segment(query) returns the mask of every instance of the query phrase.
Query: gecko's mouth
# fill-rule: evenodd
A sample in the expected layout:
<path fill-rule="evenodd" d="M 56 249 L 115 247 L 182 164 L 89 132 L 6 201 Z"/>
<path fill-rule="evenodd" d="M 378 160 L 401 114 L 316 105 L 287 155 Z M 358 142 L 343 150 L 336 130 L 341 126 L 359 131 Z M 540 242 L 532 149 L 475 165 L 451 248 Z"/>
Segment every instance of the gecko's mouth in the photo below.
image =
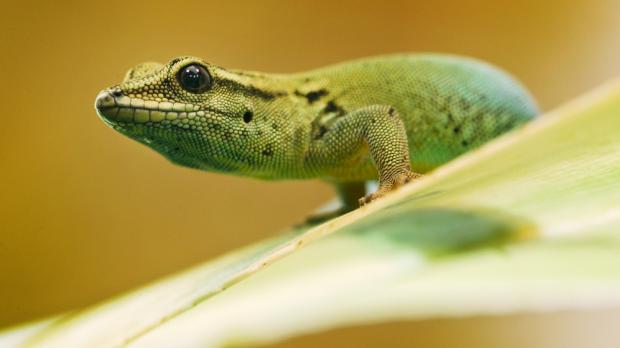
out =
<path fill-rule="evenodd" d="M 99 116 L 107 123 L 115 125 L 122 123 L 157 123 L 166 120 L 172 121 L 178 119 L 189 118 L 193 118 L 197 116 L 203 116 L 199 106 L 190 104 L 163 101 L 161 102 L 130 97 L 124 95 L 117 89 L 107 89 L 98 94 L 95 101 L 95 108 Z"/>

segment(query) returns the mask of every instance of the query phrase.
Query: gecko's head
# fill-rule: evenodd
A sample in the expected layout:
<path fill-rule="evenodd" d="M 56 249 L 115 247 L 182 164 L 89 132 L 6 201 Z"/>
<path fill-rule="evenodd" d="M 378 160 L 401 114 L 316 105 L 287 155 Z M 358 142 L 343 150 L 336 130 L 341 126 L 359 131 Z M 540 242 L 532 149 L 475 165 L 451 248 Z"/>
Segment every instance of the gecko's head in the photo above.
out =
<path fill-rule="evenodd" d="M 249 139 L 255 131 L 253 123 L 255 101 L 274 97 L 267 92 L 248 85 L 242 77 L 194 57 L 181 57 L 173 60 L 165 65 L 154 63 L 140 64 L 127 73 L 123 82 L 100 92 L 96 99 L 95 106 L 98 114 L 104 122 L 116 130 L 154 149 L 177 164 L 209 170 L 239 172 L 251 164 L 237 159 L 249 157 L 242 148 L 253 142 Z"/>

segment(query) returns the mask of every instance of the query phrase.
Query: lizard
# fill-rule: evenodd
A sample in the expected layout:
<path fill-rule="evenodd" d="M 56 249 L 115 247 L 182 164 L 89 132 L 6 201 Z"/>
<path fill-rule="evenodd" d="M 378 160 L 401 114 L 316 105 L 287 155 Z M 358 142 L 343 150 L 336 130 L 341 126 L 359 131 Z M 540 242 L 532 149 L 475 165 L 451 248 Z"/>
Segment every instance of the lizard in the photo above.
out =
<path fill-rule="evenodd" d="M 142 63 L 129 70 L 122 82 L 100 92 L 96 97 L 95 108 L 100 118 L 113 129 L 155 150 L 175 164 L 198 169 L 271 180 L 319 178 L 335 185 L 342 202 L 338 215 L 375 200 L 464 153 L 535 118 L 539 113 L 535 102 L 528 91 L 511 75 L 481 60 L 446 54 L 419 53 L 389 55 L 359 59 L 299 73 L 279 74 L 227 69 L 193 56 L 177 57 L 166 64 Z M 379 179 L 377 191 L 366 195 L 364 182 Z"/>

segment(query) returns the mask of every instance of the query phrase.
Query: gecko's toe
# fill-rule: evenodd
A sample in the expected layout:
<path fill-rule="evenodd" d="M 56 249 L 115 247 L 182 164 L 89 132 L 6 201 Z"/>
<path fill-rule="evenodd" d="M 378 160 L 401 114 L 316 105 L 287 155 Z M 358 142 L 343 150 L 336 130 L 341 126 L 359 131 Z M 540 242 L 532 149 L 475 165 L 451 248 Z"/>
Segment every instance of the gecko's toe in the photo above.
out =
<path fill-rule="evenodd" d="M 411 171 L 408 171 L 403 173 L 396 175 L 386 182 L 380 185 L 379 189 L 377 191 L 359 199 L 360 206 L 363 206 L 386 195 L 387 193 L 391 192 L 408 183 L 423 176 L 422 175 Z"/>
<path fill-rule="evenodd" d="M 366 195 L 365 197 L 359 198 L 358 203 L 359 201 L 359 206 L 363 206 L 367 204 L 369 201 L 368 197 Z"/>
<path fill-rule="evenodd" d="M 379 198 L 383 196 L 385 192 L 381 189 L 380 189 L 375 192 L 368 195 L 359 199 L 359 205 L 362 206 L 366 205 Z"/>
<path fill-rule="evenodd" d="M 394 181 L 394 186 L 397 187 L 401 186 L 414 180 L 422 177 L 424 175 L 413 172 L 410 171 L 402 174 L 396 177 Z"/>

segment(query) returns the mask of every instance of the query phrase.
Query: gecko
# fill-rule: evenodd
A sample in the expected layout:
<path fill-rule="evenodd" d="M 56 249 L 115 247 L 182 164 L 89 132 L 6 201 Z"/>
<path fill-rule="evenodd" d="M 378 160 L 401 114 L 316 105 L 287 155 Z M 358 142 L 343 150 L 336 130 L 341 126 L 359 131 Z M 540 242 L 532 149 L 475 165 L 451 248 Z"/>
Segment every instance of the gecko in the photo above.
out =
<path fill-rule="evenodd" d="M 97 114 L 111 128 L 155 150 L 175 164 L 202 170 L 272 180 L 319 178 L 334 185 L 342 203 L 335 215 L 344 213 L 375 200 L 464 153 L 535 118 L 539 113 L 532 95 L 511 75 L 485 62 L 472 58 L 443 54 L 420 53 L 389 55 L 359 59 L 298 73 L 278 74 L 224 68 L 197 57 L 187 56 L 175 58 L 166 64 L 142 63 L 129 70 L 122 82 L 101 91 L 96 97 L 95 106 Z M 368 195 L 365 191 L 365 182 L 378 179 L 378 189 Z"/>

